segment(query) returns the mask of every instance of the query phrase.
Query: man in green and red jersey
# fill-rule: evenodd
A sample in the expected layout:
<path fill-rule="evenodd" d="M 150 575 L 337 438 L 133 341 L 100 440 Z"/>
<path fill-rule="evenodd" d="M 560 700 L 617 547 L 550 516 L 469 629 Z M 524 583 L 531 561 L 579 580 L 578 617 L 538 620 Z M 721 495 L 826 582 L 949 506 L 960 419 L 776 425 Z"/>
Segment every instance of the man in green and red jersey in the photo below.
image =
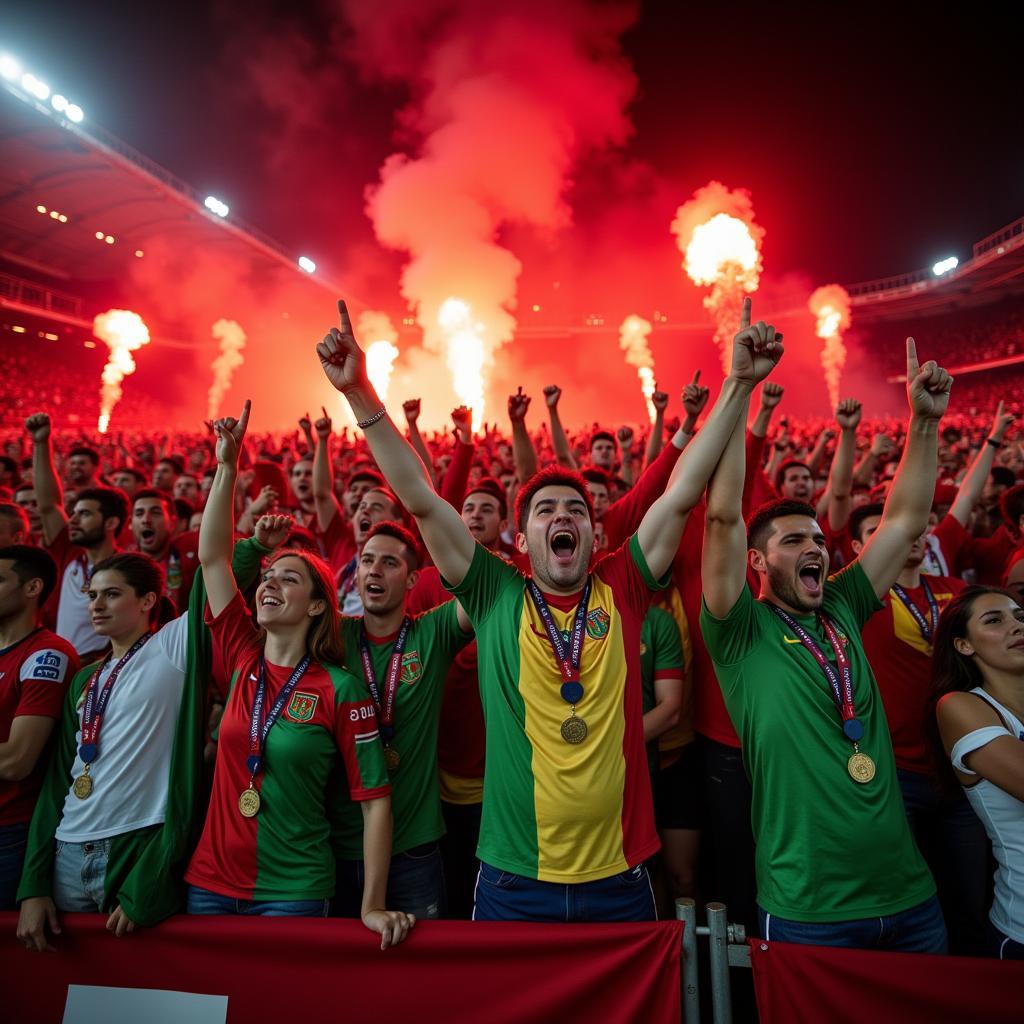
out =
<path fill-rule="evenodd" d="M 448 673 L 442 705 L 438 741 L 438 763 L 441 801 L 446 833 L 441 843 L 449 912 L 452 917 L 468 919 L 472 912 L 477 864 L 476 856 L 482 810 L 485 757 L 485 726 L 480 696 L 477 646 L 474 639 L 458 652 Z M 461 504 L 462 519 L 478 543 L 506 559 L 501 536 L 507 526 L 507 499 L 505 490 L 494 478 L 484 477 L 471 487 Z M 436 565 L 422 568 L 407 607 L 411 614 L 426 611 L 454 598 L 444 587 Z"/>
<path fill-rule="evenodd" d="M 862 629 L 863 644 L 881 693 L 894 753 L 898 782 L 910 826 L 918 845 L 935 878 L 949 936 L 951 952 L 956 955 L 983 955 L 985 943 L 988 842 L 984 828 L 960 788 L 941 786 L 926 730 L 932 671 L 932 640 L 942 609 L 967 585 L 958 578 L 922 574 L 927 537 L 924 533 L 914 543 L 898 578 L 882 599 L 884 607 L 869 619 Z M 854 511 L 848 524 L 854 553 L 859 554 L 882 521 L 883 505 L 870 503 Z"/>
<path fill-rule="evenodd" d="M 879 526 L 854 563 L 830 577 L 828 545 L 810 504 L 783 499 L 760 508 L 743 522 L 744 436 L 739 424 L 708 487 L 702 571 L 703 607 L 700 624 L 732 720 L 741 738 L 744 762 L 751 779 L 760 926 L 767 940 L 938 953 L 946 950 L 946 933 L 933 881 L 911 835 L 897 783 L 895 764 L 882 702 L 859 635 L 863 626 L 877 610 L 926 525 L 935 482 L 938 423 L 947 406 L 952 378 L 932 361 L 919 366 L 913 339 L 907 339 L 907 378 L 911 417 L 906 448 Z M 747 583 L 747 565 L 759 575 L 760 599 L 755 599 Z"/>
<path fill-rule="evenodd" d="M 458 602 L 447 603 L 415 617 L 407 614 L 407 599 L 418 578 L 419 552 L 415 537 L 399 523 L 384 521 L 372 526 L 359 554 L 357 584 L 364 611 L 361 617 L 342 617 L 341 628 L 349 671 L 363 678 L 375 702 L 392 789 L 393 838 L 386 901 L 388 907 L 424 918 L 446 917 L 444 874 L 438 841 L 444 833 L 437 768 L 438 727 L 446 677 L 456 653 L 472 639 L 472 626 Z M 332 843 L 337 861 L 336 914 L 357 917 L 362 895 L 362 817 L 349 801 L 341 800 L 332 809 Z"/>
<path fill-rule="evenodd" d="M 666 492 L 645 514 L 636 535 L 589 572 L 594 539 L 593 512 L 585 482 L 576 474 L 554 467 L 537 474 L 519 492 L 516 549 L 530 559 L 530 579 L 477 543 L 457 512 L 434 491 L 420 459 L 396 430 L 367 379 L 364 356 L 356 341 L 344 302 L 338 303 L 342 329 L 333 329 L 316 348 L 325 374 L 348 400 L 381 470 L 417 523 L 434 563 L 471 618 L 477 633 L 488 748 L 475 918 L 482 919 L 571 920 L 648 920 L 656 915 L 645 859 L 658 849 L 644 746 L 638 634 L 653 591 L 663 586 L 690 509 L 696 506 L 749 393 L 781 356 L 781 345 L 763 324 L 741 330 L 734 343 L 733 369 L 706 424 L 681 457 Z"/>

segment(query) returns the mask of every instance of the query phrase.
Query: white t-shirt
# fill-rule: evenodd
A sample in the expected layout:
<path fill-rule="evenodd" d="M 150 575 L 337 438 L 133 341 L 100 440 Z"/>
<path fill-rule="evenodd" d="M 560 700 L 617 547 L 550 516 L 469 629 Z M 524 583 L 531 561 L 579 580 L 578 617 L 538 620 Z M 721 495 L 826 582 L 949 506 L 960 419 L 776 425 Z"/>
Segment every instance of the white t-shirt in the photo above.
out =
<path fill-rule="evenodd" d="M 105 647 L 108 641 L 93 629 L 89 612 L 89 598 L 82 588 L 87 586 L 86 572 L 81 559 L 71 559 L 64 568 L 61 580 L 55 632 L 69 642 L 79 654 L 95 652 Z"/>
<path fill-rule="evenodd" d="M 186 613 L 163 627 L 139 650 L 118 676 L 106 709 L 99 738 L 99 754 L 89 768 L 94 788 L 85 800 L 74 796 L 73 782 L 85 769 L 77 750 L 81 743 L 81 721 L 84 699 L 78 707 L 79 723 L 76 733 L 76 753 L 62 816 L 55 835 L 58 841 L 78 843 L 107 838 L 163 822 L 165 817 L 171 756 L 183 688 L 188 646 L 188 617 Z M 117 662 L 111 658 L 98 681 L 103 684 Z"/>

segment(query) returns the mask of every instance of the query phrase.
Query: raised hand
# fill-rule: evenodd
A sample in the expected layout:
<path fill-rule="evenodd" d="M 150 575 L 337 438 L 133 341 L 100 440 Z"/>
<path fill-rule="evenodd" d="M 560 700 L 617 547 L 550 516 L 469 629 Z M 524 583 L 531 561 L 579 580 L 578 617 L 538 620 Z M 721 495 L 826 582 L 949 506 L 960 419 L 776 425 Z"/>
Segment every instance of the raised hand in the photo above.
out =
<path fill-rule="evenodd" d="M 784 395 L 784 387 L 779 383 L 768 380 L 763 383 L 761 391 L 760 404 L 762 409 L 772 409 L 779 405 Z"/>
<path fill-rule="evenodd" d="M 298 424 L 303 433 L 309 436 L 311 432 L 312 423 L 308 412 L 298 419 Z"/>
<path fill-rule="evenodd" d="M 862 415 L 861 403 L 854 399 L 845 399 L 840 402 L 836 410 L 836 420 L 841 430 L 856 430 L 860 423 Z"/>
<path fill-rule="evenodd" d="M 252 403 L 247 398 L 239 418 L 227 417 L 215 420 L 213 425 L 217 436 L 216 447 L 216 457 L 218 462 L 233 465 L 237 463 L 241 444 L 247 428 Z"/>
<path fill-rule="evenodd" d="M 409 399 L 403 402 L 403 411 L 407 422 L 410 426 L 418 420 L 421 410 L 421 399 L 420 398 Z"/>
<path fill-rule="evenodd" d="M 330 436 L 332 428 L 332 421 L 325 408 L 322 406 L 322 410 L 323 416 L 317 419 L 314 425 L 315 430 L 318 438 L 322 440 Z"/>
<path fill-rule="evenodd" d="M 631 448 L 633 443 L 634 435 L 632 428 L 625 426 L 620 426 L 617 431 L 616 434 L 621 450 L 625 452 Z"/>
<path fill-rule="evenodd" d="M 268 515 L 260 516 L 255 525 L 254 532 L 255 539 L 265 547 L 272 550 L 284 543 L 294 524 L 294 518 L 289 515 Z"/>
<path fill-rule="evenodd" d="M 701 371 L 697 369 L 692 380 L 685 386 L 682 393 L 682 403 L 685 411 L 690 419 L 696 420 L 706 405 L 710 394 L 710 389 L 699 384 Z"/>
<path fill-rule="evenodd" d="M 344 392 L 357 390 L 367 383 L 365 361 L 365 355 L 356 341 L 345 301 L 338 299 L 338 306 L 340 328 L 332 328 L 317 346 L 317 352 L 324 372 L 328 379 L 337 390 Z"/>
<path fill-rule="evenodd" d="M 37 413 L 28 417 L 25 422 L 25 426 L 26 430 L 30 435 L 34 443 L 44 443 L 49 439 L 51 431 L 51 422 L 47 413 Z"/>
<path fill-rule="evenodd" d="M 998 405 L 989 436 L 994 440 L 1001 442 L 1009 429 L 1015 421 L 1015 415 L 1011 412 L 1007 412 L 1003 401 L 1000 401 Z"/>
<path fill-rule="evenodd" d="M 263 485 L 258 495 L 253 501 L 249 509 L 250 513 L 254 516 L 259 516 L 274 509 L 278 503 L 279 497 L 278 491 L 271 485 Z"/>
<path fill-rule="evenodd" d="M 551 385 L 544 387 L 543 392 L 546 404 L 548 408 L 556 408 L 562 394 L 562 389 L 556 385 Z"/>
<path fill-rule="evenodd" d="M 664 413 L 668 406 L 669 396 L 667 392 L 655 390 L 651 397 L 651 402 L 657 413 L 658 412 Z"/>
<path fill-rule="evenodd" d="M 869 453 L 879 460 L 884 461 L 896 453 L 897 449 L 895 442 L 884 433 L 878 433 L 873 437 Z"/>
<path fill-rule="evenodd" d="M 939 420 L 947 409 L 953 379 L 949 373 L 932 360 L 919 365 L 915 340 L 909 336 L 906 343 L 907 361 L 907 384 L 908 400 L 911 407 L 912 415 L 927 419 Z"/>
<path fill-rule="evenodd" d="M 470 409 L 463 405 L 452 410 L 451 417 L 457 435 L 468 436 L 471 434 L 472 422 L 472 414 Z"/>
<path fill-rule="evenodd" d="M 531 401 L 531 398 L 523 393 L 521 385 L 515 394 L 511 395 L 508 400 L 508 413 L 511 423 L 520 422 L 524 420 Z"/>
<path fill-rule="evenodd" d="M 751 325 L 751 300 L 747 296 L 743 302 L 741 315 L 740 330 L 735 337 L 733 343 L 731 376 L 737 381 L 751 387 L 767 377 L 783 355 L 782 334 L 776 334 L 774 326 L 761 321 Z"/>

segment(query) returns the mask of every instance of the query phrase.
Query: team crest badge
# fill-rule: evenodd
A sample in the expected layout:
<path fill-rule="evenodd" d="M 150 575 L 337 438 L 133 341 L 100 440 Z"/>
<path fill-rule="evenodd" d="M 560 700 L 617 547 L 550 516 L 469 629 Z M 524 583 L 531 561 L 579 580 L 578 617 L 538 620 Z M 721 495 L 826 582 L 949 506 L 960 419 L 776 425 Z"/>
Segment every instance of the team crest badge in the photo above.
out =
<path fill-rule="evenodd" d="M 287 708 L 288 717 L 297 722 L 305 722 L 312 719 L 318 702 L 318 695 L 300 692 L 296 692 L 292 696 Z"/>
<path fill-rule="evenodd" d="M 641 656 L 645 655 L 648 649 L 646 644 L 641 642 L 640 647 L 640 652 Z"/>
<path fill-rule="evenodd" d="M 424 668 L 417 650 L 413 650 L 403 655 L 400 676 L 400 682 L 411 685 L 415 683 L 421 676 Z"/>
<path fill-rule="evenodd" d="M 601 640 L 607 636 L 610 625 L 610 617 L 607 611 L 600 607 L 588 613 L 587 618 L 587 634 L 593 639 Z"/>

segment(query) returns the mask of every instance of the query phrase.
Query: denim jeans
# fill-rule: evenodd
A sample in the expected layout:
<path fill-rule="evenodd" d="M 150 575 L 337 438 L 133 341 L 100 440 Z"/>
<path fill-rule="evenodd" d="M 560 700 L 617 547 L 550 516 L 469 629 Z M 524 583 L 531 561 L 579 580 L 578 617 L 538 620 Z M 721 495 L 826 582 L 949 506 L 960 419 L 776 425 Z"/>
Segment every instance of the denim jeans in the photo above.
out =
<path fill-rule="evenodd" d="M 108 838 L 82 843 L 70 843 L 56 840 L 53 882 L 53 898 L 58 910 L 74 912 L 105 912 L 105 880 L 107 864 L 112 840 Z"/>
<path fill-rule="evenodd" d="M 248 901 L 222 895 L 194 886 L 189 885 L 187 896 L 187 910 L 188 914 L 203 915 L 277 916 L 326 917 L 329 903 L 327 899 L 314 900 L 280 901 Z"/>
<path fill-rule="evenodd" d="M 420 919 L 438 919 L 447 915 L 447 905 L 443 863 L 438 842 L 431 842 L 407 850 L 391 857 L 385 902 L 387 908 L 413 914 Z M 336 916 L 359 918 L 364 880 L 364 866 L 362 860 L 337 860 L 336 865 L 336 893 L 331 912 Z"/>
<path fill-rule="evenodd" d="M 610 877 L 589 882 L 569 884 L 544 882 L 504 871 L 482 862 L 478 871 L 473 920 L 556 922 L 617 922 L 652 921 L 657 919 L 654 895 L 646 865 L 642 864 Z"/>
<path fill-rule="evenodd" d="M 936 881 L 938 897 L 948 929 L 950 950 L 955 955 L 985 955 L 987 929 L 986 896 L 989 873 L 989 842 L 983 826 L 960 788 L 948 793 L 942 790 L 928 774 L 896 769 L 908 820 L 918 846 Z"/>
<path fill-rule="evenodd" d="M 1012 960 L 1019 961 L 1024 960 L 1024 943 L 1020 943 L 1006 936 L 989 921 L 988 925 L 987 950 L 988 955 L 1003 960 Z"/>
<path fill-rule="evenodd" d="M 0 827 L 0 910 L 16 910 L 16 894 L 23 866 L 29 824 L 25 822 Z"/>
<path fill-rule="evenodd" d="M 759 907 L 761 934 L 765 940 L 823 946 L 941 954 L 947 954 L 947 935 L 938 899 L 934 895 L 922 903 L 893 915 L 839 922 L 798 922 L 776 916 Z"/>

